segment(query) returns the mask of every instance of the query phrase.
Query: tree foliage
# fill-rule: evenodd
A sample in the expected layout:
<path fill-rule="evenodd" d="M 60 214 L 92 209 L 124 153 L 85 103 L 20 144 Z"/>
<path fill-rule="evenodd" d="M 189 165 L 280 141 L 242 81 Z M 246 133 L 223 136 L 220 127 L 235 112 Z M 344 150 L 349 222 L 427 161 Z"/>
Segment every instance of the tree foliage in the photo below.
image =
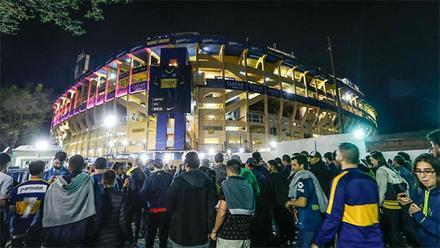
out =
<path fill-rule="evenodd" d="M 41 125 L 50 119 L 51 97 L 51 91 L 45 90 L 41 84 L 35 86 L 31 85 L 23 88 L 19 88 L 14 85 L 4 88 L 0 88 L 0 151 L 7 147 L 13 148 L 20 143 L 28 143 L 32 142 L 35 135 L 38 135 Z"/>
<path fill-rule="evenodd" d="M 19 29 L 20 22 L 21 23 L 38 17 L 42 23 L 53 23 L 65 30 L 79 36 L 85 34 L 85 30 L 83 27 L 83 20 L 100 21 L 104 19 L 102 6 L 123 2 L 127 2 L 127 0 L 0 0 L 0 32 L 7 34 L 16 34 Z"/>

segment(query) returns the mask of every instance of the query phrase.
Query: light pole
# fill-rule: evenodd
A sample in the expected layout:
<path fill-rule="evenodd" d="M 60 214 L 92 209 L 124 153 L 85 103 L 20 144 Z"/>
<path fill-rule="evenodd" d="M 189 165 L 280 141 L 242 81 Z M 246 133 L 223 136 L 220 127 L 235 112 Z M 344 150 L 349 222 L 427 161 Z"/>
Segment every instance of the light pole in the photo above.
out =
<path fill-rule="evenodd" d="M 116 125 L 118 121 L 117 117 L 113 114 L 112 114 L 105 116 L 105 117 L 103 121 L 103 125 L 106 129 L 107 127 L 107 135 L 105 143 L 106 145 L 106 159 L 108 160 L 110 141 L 109 143 L 109 138 L 112 127 L 116 126 Z"/>

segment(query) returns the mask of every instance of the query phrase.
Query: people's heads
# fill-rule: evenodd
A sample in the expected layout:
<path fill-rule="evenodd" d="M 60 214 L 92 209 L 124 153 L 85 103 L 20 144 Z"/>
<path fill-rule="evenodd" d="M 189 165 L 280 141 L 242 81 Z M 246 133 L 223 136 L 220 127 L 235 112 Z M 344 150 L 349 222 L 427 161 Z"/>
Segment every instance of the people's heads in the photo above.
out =
<path fill-rule="evenodd" d="M 431 143 L 431 152 L 434 157 L 440 157 L 440 129 L 437 129 L 427 134 L 427 138 Z"/>
<path fill-rule="evenodd" d="M 242 161 L 239 155 L 235 154 L 236 155 L 232 155 L 231 159 L 234 159 L 240 162 L 241 164 L 242 162 Z"/>
<path fill-rule="evenodd" d="M 371 156 L 369 155 L 368 154 L 365 158 L 366 165 L 369 167 L 372 167 L 373 166 L 371 162 Z"/>
<path fill-rule="evenodd" d="M 144 167 L 145 163 L 144 162 L 141 158 L 137 158 L 135 161 L 135 166 L 140 168 Z"/>
<path fill-rule="evenodd" d="M 230 160 L 229 160 L 226 165 L 226 171 L 228 176 L 236 176 L 240 175 L 241 169 L 241 163 L 238 161 L 234 159 Z"/>
<path fill-rule="evenodd" d="M 397 153 L 397 154 L 403 157 L 405 161 L 410 162 L 411 162 L 411 159 L 409 154 L 405 152 L 401 152 L 403 151 Z"/>
<path fill-rule="evenodd" d="M 256 164 L 260 163 L 261 160 L 262 162 L 262 157 L 260 153 L 258 152 L 253 152 L 252 154 L 252 158 L 258 163 Z"/>
<path fill-rule="evenodd" d="M 119 175 L 123 175 L 124 173 L 124 164 L 120 162 L 114 162 L 111 168 L 113 170 Z"/>
<path fill-rule="evenodd" d="M 204 167 L 208 167 L 209 169 L 210 165 L 210 160 L 208 159 L 203 159 L 202 162 L 201 166 Z"/>
<path fill-rule="evenodd" d="M 387 165 L 387 163 L 382 153 L 383 152 L 378 151 L 374 151 L 370 153 L 370 160 L 373 166 L 373 167 L 377 167 L 385 165 Z"/>
<path fill-rule="evenodd" d="M 60 169 L 64 164 L 67 158 L 67 154 L 65 152 L 61 151 L 57 152 L 56 151 L 53 161 L 53 167 L 57 169 Z"/>
<path fill-rule="evenodd" d="M 43 161 L 34 161 L 29 164 L 28 169 L 31 176 L 37 177 L 41 177 L 43 174 L 45 167 L 45 162 Z"/>
<path fill-rule="evenodd" d="M 251 169 L 257 166 L 257 161 L 253 158 L 248 158 L 245 164 L 246 168 L 250 168 Z"/>
<path fill-rule="evenodd" d="M 95 160 L 94 165 L 95 169 L 106 169 L 107 165 L 107 159 L 103 157 L 99 157 Z"/>
<path fill-rule="evenodd" d="M 9 154 L 5 153 L 0 153 L 0 172 L 4 171 L 7 167 L 11 160 L 11 156 Z"/>
<path fill-rule="evenodd" d="M 102 178 L 104 186 L 104 187 L 108 188 L 109 187 L 113 187 L 115 183 L 116 176 L 116 172 L 114 170 L 110 169 L 111 170 L 107 170 L 103 173 Z"/>
<path fill-rule="evenodd" d="M 163 169 L 163 165 L 164 167 L 162 159 L 158 158 L 156 158 L 153 163 L 153 167 L 156 169 Z"/>
<path fill-rule="evenodd" d="M 417 178 L 421 187 L 427 189 L 431 189 L 435 187 L 440 185 L 440 160 L 434 157 L 430 154 L 423 154 L 419 156 L 414 160 L 413 172 Z"/>
<path fill-rule="evenodd" d="M 322 157 L 321 153 L 317 151 L 314 151 L 309 155 L 313 157 L 313 158 L 322 159 Z"/>
<path fill-rule="evenodd" d="M 359 162 L 359 150 L 356 145 L 346 142 L 339 145 L 336 157 L 336 161 L 340 162 L 342 165 L 342 163 L 351 164 L 356 164 L 356 166 Z"/>
<path fill-rule="evenodd" d="M 278 170 L 279 165 L 277 161 L 275 160 L 269 160 L 268 162 L 269 168 L 267 169 L 271 172 L 277 172 Z"/>
<path fill-rule="evenodd" d="M 404 166 L 405 162 L 405 161 L 404 157 L 400 155 L 396 155 L 393 159 L 393 165 L 396 166 Z"/>
<path fill-rule="evenodd" d="M 71 157 L 70 158 L 68 164 L 68 171 L 71 173 L 77 173 L 81 172 L 84 168 L 84 160 L 82 156 L 77 154 Z"/>
<path fill-rule="evenodd" d="M 295 171 L 299 171 L 303 170 L 307 168 L 307 164 L 308 162 L 306 156 L 302 155 L 298 155 L 292 158 L 292 167 Z"/>
<path fill-rule="evenodd" d="M 224 157 L 222 153 L 217 153 L 216 155 L 215 153 L 214 159 L 215 163 L 223 163 L 224 159 Z"/>
<path fill-rule="evenodd" d="M 133 167 L 133 163 L 131 162 L 127 162 L 126 165 L 126 170 L 128 170 L 132 168 Z"/>
<path fill-rule="evenodd" d="M 335 159 L 332 152 L 326 152 L 323 157 L 325 158 L 327 164 L 333 163 L 335 160 Z"/>
<path fill-rule="evenodd" d="M 279 164 L 277 165 L 280 166 L 283 164 L 281 158 L 277 157 L 276 159 L 275 157 L 275 161 Z"/>
<path fill-rule="evenodd" d="M 186 168 L 192 170 L 190 169 L 195 169 L 199 167 L 200 163 L 200 161 L 199 157 L 197 153 L 193 151 L 186 153 L 185 157 L 184 162 Z"/>
<path fill-rule="evenodd" d="M 301 151 L 300 154 L 306 157 L 306 158 L 310 156 L 308 152 L 306 151 Z"/>
<path fill-rule="evenodd" d="M 285 154 L 282 156 L 282 159 L 283 165 L 291 165 L 291 159 L 289 155 Z"/>

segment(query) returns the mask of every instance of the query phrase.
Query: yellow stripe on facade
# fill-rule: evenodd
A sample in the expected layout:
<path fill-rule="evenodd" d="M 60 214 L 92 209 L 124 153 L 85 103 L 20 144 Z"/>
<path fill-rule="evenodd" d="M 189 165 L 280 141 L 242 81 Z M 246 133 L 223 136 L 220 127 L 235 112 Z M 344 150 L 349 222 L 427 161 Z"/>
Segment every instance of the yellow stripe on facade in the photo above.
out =
<path fill-rule="evenodd" d="M 379 223 L 378 206 L 378 204 L 374 203 L 373 204 L 355 205 L 349 205 L 345 204 L 344 207 L 344 211 L 342 220 L 343 222 L 357 226 L 371 226 L 371 225 Z"/>
<path fill-rule="evenodd" d="M 331 188 L 331 192 L 330 194 L 328 207 L 326 212 L 327 214 L 331 214 L 331 211 L 333 206 L 335 194 L 336 189 L 337 185 L 341 178 L 347 174 L 348 172 L 349 171 L 345 171 L 335 177 L 333 180 Z"/>

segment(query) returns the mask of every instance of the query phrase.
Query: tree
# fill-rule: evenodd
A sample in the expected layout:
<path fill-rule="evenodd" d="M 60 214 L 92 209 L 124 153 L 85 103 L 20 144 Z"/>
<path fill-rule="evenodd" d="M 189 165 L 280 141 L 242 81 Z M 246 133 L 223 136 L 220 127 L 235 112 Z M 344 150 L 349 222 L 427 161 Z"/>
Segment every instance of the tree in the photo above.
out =
<path fill-rule="evenodd" d="M 94 21 L 100 21 L 104 19 L 102 7 L 104 5 L 114 4 L 128 1 L 126 0 L 0 0 L 0 33 L 11 34 L 16 34 L 19 29 L 19 25 L 23 22 L 35 18 L 39 18 L 41 22 L 46 23 L 51 22 L 65 30 L 79 36 L 85 34 L 82 20 L 86 19 Z"/>
<path fill-rule="evenodd" d="M 51 91 L 44 90 L 42 84 L 35 85 L 37 86 L 29 85 L 23 88 L 18 88 L 17 86 L 13 85 L 6 88 L 0 88 L 0 151 L 7 147 L 13 148 L 20 143 L 30 143 L 36 135 L 37 135 L 42 124 L 50 120 L 51 98 Z"/>

